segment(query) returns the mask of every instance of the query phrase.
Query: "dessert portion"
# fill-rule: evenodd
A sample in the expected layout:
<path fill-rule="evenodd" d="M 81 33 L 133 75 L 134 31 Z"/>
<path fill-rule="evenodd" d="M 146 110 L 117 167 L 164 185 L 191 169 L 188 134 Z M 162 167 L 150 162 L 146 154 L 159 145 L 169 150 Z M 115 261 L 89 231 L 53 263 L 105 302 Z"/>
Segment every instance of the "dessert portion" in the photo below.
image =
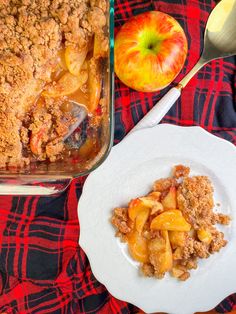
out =
<path fill-rule="evenodd" d="M 220 251 L 227 243 L 222 232 L 218 231 L 215 225 L 220 224 L 227 225 L 230 221 L 229 216 L 214 212 L 213 187 L 210 180 L 207 176 L 190 176 L 190 168 L 182 165 L 178 165 L 173 168 L 173 177 L 158 179 L 153 185 L 153 190 L 147 195 L 134 199 L 129 202 L 128 207 L 122 208 L 115 208 L 112 215 L 111 222 L 116 229 L 116 236 L 120 237 L 121 241 L 127 242 L 130 254 L 133 258 L 139 262 L 142 272 L 146 276 L 154 276 L 159 279 L 163 278 L 168 271 L 175 278 L 183 281 L 189 278 L 191 269 L 196 269 L 198 264 L 198 259 L 208 258 L 210 255 Z"/>
<path fill-rule="evenodd" d="M 21 167 L 33 160 L 48 160 L 52 162 L 60 158 L 65 147 L 64 140 L 70 126 L 75 123 L 75 118 L 71 111 L 72 101 L 86 108 L 90 117 L 96 116 L 97 110 L 100 105 L 102 84 L 101 69 L 101 59 L 107 57 L 108 45 L 108 40 L 106 32 L 106 16 L 107 4 L 106 0 L 5 0 L 0 2 L 0 167 Z"/>

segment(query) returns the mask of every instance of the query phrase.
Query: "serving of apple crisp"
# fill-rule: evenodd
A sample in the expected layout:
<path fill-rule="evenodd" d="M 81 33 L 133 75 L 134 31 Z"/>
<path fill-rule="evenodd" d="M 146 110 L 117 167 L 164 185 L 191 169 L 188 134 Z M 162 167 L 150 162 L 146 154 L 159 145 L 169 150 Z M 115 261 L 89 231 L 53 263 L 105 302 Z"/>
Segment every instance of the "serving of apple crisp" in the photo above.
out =
<path fill-rule="evenodd" d="M 43 160 L 54 161 L 60 158 L 65 146 L 64 139 L 70 127 L 75 122 L 70 110 L 71 100 L 85 107 L 90 115 L 95 115 L 101 99 L 101 79 L 100 60 L 106 56 L 108 51 L 108 40 L 105 29 L 106 23 L 106 0 L 1 0 L 0 5 L 0 155 L 0 167 L 20 167 L 28 163 L 32 160 Z"/>
<path fill-rule="evenodd" d="M 176 165 L 173 170 L 173 176 L 157 180 L 153 185 L 153 189 L 148 195 L 137 198 L 130 201 L 128 207 L 114 209 L 111 221 L 117 231 L 116 236 L 120 237 L 121 241 L 127 242 L 131 256 L 141 264 L 142 273 L 146 276 L 154 276 L 160 279 L 168 272 L 174 277 L 182 281 L 187 280 L 190 276 L 190 270 L 197 268 L 198 259 L 208 258 L 212 254 L 218 251 L 227 244 L 223 233 L 218 230 L 215 225 L 220 224 L 227 225 L 230 221 L 229 216 L 214 212 L 213 187 L 210 180 L 207 176 L 190 176 L 190 168 L 180 165 Z"/>

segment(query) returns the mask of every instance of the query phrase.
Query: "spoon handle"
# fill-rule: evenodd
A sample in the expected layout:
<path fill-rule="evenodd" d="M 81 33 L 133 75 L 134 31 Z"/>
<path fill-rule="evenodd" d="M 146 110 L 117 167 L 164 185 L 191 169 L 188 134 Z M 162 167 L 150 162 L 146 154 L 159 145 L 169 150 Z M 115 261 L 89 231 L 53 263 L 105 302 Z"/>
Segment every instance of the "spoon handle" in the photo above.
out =
<path fill-rule="evenodd" d="M 192 69 L 181 81 L 178 85 L 178 86 L 171 89 L 170 89 L 164 97 L 147 113 L 131 131 L 132 132 L 141 129 L 152 127 L 158 124 L 180 96 L 181 95 L 181 91 L 187 84 L 191 79 L 208 61 L 202 57 L 201 57 L 197 63 Z"/>
<path fill-rule="evenodd" d="M 183 88 L 184 88 L 196 73 L 209 61 L 207 60 L 202 56 L 192 69 L 190 71 L 179 83 L 179 85 Z"/>
<path fill-rule="evenodd" d="M 181 94 L 181 88 L 177 87 L 173 87 L 175 88 L 170 89 L 162 98 L 139 122 L 131 131 L 132 132 L 141 129 L 152 127 L 158 124 L 165 115 L 180 96 Z"/>

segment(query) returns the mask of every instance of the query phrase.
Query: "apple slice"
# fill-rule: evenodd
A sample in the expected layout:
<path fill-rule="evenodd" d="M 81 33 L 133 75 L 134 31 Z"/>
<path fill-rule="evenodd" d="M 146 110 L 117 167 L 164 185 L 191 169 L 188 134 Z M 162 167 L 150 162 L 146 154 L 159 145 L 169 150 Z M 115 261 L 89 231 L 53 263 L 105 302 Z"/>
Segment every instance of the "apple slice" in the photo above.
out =
<path fill-rule="evenodd" d="M 182 253 L 183 249 L 184 248 L 178 247 L 174 250 L 173 255 L 173 260 L 179 260 L 183 258 L 183 251 Z"/>
<path fill-rule="evenodd" d="M 132 221 L 134 221 L 140 212 L 148 210 L 147 211 L 149 215 L 150 211 L 151 209 L 151 215 L 153 215 L 158 212 L 160 212 L 159 213 L 163 211 L 163 206 L 160 202 L 155 199 L 148 196 L 147 197 L 143 197 L 135 199 L 130 202 L 128 212 L 129 212 L 129 216 Z"/>
<path fill-rule="evenodd" d="M 62 50 L 59 50 L 57 54 L 58 56 L 57 60 L 58 62 L 58 66 L 59 64 L 60 68 L 66 71 L 68 71 L 68 69 L 65 58 L 65 49 L 60 49 Z"/>
<path fill-rule="evenodd" d="M 162 204 L 165 209 L 175 209 L 177 205 L 177 192 L 175 187 L 171 187 L 168 193 L 164 198 L 162 201 Z"/>
<path fill-rule="evenodd" d="M 145 205 L 143 201 L 139 198 L 135 199 L 134 199 L 129 203 L 128 212 L 129 218 L 133 221 L 135 221 L 136 218 L 139 214 L 140 213 L 147 210 L 149 211 L 149 206 Z"/>
<path fill-rule="evenodd" d="M 72 94 L 77 90 L 84 84 L 85 84 L 88 78 L 88 74 L 86 70 L 82 70 L 79 76 L 75 76 L 70 73 L 71 72 L 66 72 L 57 82 L 53 82 L 46 86 L 44 92 L 43 90 L 42 95 L 45 97 L 50 97 L 54 98 L 58 97 L 65 96 Z"/>
<path fill-rule="evenodd" d="M 81 69 L 82 66 L 86 58 L 88 52 L 88 48 L 87 46 L 82 49 L 77 48 L 70 46 L 68 46 L 65 51 L 65 60 L 68 70 L 69 68 L 70 73 L 76 76 L 79 76 Z"/>
<path fill-rule="evenodd" d="M 161 194 L 160 192 L 153 192 L 151 193 L 146 196 L 140 198 L 146 205 L 151 207 L 155 205 L 158 201 L 159 202 Z"/>
<path fill-rule="evenodd" d="M 154 199 L 147 197 L 140 197 L 142 198 L 138 198 L 143 202 L 143 204 L 150 208 L 154 207 L 154 206 L 159 204 L 159 207 L 160 205 L 163 209 L 163 205 L 158 201 Z"/>
<path fill-rule="evenodd" d="M 150 256 L 150 260 L 153 265 L 155 270 L 155 274 L 160 278 L 168 271 L 170 271 L 173 265 L 172 251 L 168 235 L 168 231 L 161 231 L 161 237 L 158 237 L 152 240 L 150 240 L 148 247 Z"/>
<path fill-rule="evenodd" d="M 186 241 L 187 233 L 182 231 L 169 231 L 169 237 L 171 245 L 174 247 L 180 246 L 180 247 L 184 246 Z"/>
<path fill-rule="evenodd" d="M 162 192 L 154 191 L 150 193 L 147 195 L 147 198 L 154 199 L 152 200 L 160 201 L 161 193 Z"/>
<path fill-rule="evenodd" d="M 39 155 L 42 153 L 42 144 L 44 135 L 47 134 L 48 130 L 48 126 L 44 124 L 43 124 L 40 129 L 36 132 L 32 132 L 30 139 L 30 148 L 33 154 L 38 156 Z"/>
<path fill-rule="evenodd" d="M 162 203 L 158 202 L 157 201 L 153 207 L 152 207 L 151 211 L 151 215 L 155 215 L 159 214 L 164 211 L 164 209 Z"/>
<path fill-rule="evenodd" d="M 145 238 L 139 233 L 135 230 L 133 231 L 127 235 L 129 251 L 132 257 L 136 260 L 142 263 L 147 263 L 149 259 L 148 256 L 148 242 L 146 238 Z"/>
<path fill-rule="evenodd" d="M 135 224 L 137 232 L 138 231 L 141 235 L 144 226 L 148 219 L 149 215 L 149 209 L 144 209 L 146 210 L 143 210 L 137 215 Z"/>
<path fill-rule="evenodd" d="M 153 215 L 158 212 L 160 213 L 161 212 L 164 210 L 163 206 L 161 202 L 159 202 L 161 194 L 160 192 L 151 192 L 151 193 L 144 197 L 138 198 L 142 201 L 144 205 L 151 209 L 151 215 Z"/>
<path fill-rule="evenodd" d="M 191 226 L 185 219 L 182 215 L 182 212 L 178 210 L 167 210 L 162 213 L 156 217 L 152 220 L 150 228 L 153 229 L 160 230 L 179 231 L 190 231 L 191 227 Z"/>
<path fill-rule="evenodd" d="M 212 235 L 210 231 L 206 229 L 200 229 L 196 231 L 198 232 L 197 233 L 198 239 L 202 242 L 203 242 L 207 244 L 210 244 L 212 240 Z"/>
<path fill-rule="evenodd" d="M 177 267 L 173 267 L 171 271 L 171 275 L 176 278 L 178 278 L 182 276 L 185 272 L 184 270 L 179 268 L 176 266 Z"/>
<path fill-rule="evenodd" d="M 106 57 L 107 51 L 102 48 L 104 48 L 102 44 L 102 41 L 104 41 L 104 38 L 95 33 L 94 37 L 94 41 L 93 56 L 96 58 L 101 58 Z"/>
<path fill-rule="evenodd" d="M 100 100 L 102 87 L 102 82 L 101 73 L 99 68 L 100 66 L 99 61 L 94 58 L 92 58 L 89 62 L 89 75 L 88 80 L 89 100 L 89 106 L 88 110 L 91 112 L 94 112 L 97 108 Z"/>

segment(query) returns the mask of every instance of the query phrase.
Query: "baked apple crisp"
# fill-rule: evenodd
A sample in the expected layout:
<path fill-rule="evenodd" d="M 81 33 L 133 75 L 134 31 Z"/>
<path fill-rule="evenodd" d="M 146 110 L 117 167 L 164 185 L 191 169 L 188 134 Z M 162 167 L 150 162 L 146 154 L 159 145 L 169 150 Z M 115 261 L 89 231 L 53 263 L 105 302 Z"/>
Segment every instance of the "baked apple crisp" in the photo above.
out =
<path fill-rule="evenodd" d="M 164 277 L 168 271 L 175 278 L 184 281 L 190 277 L 190 269 L 197 269 L 197 263 L 199 258 L 207 258 L 212 254 L 218 251 L 228 243 L 224 238 L 224 234 L 215 227 L 217 223 L 225 225 L 229 224 L 230 220 L 229 216 L 220 214 L 214 212 L 213 188 L 210 179 L 205 176 L 189 176 L 190 168 L 182 165 L 176 165 L 173 170 L 173 176 L 168 178 L 159 179 L 153 185 L 153 190 L 147 195 L 131 200 L 127 208 L 115 208 L 113 214 L 111 221 L 117 231 L 116 236 L 120 236 L 121 240 L 128 243 L 129 252 L 134 259 L 141 263 L 141 267 L 142 273 L 146 276 L 154 276 L 159 279 Z"/>
<path fill-rule="evenodd" d="M 47 160 L 54 161 L 60 158 L 65 146 L 64 139 L 71 125 L 76 122 L 70 110 L 71 100 L 86 107 L 90 115 L 96 115 L 96 111 L 100 103 L 101 93 L 101 72 L 100 67 L 101 59 L 106 57 L 108 49 L 108 39 L 106 35 L 106 0 L 1 0 L 0 5 L 0 167 L 12 166 L 20 167 L 28 163 L 32 160 Z"/>

